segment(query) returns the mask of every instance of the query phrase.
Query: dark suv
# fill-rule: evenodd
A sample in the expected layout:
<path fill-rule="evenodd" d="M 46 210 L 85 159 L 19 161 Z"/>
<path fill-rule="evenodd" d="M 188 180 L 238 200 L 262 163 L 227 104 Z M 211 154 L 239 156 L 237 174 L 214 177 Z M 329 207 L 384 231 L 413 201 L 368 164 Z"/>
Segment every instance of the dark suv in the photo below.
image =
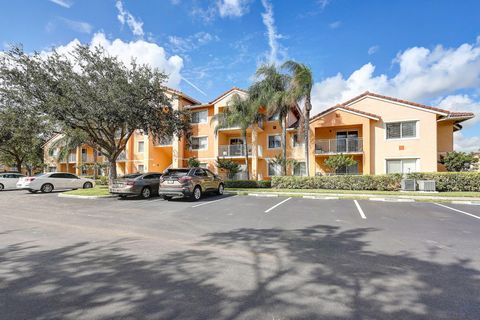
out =
<path fill-rule="evenodd" d="M 129 174 L 114 180 L 113 184 L 109 187 L 109 191 L 111 194 L 118 195 L 121 197 L 134 196 L 140 196 L 145 199 L 149 198 L 154 195 L 158 195 L 158 193 L 160 178 L 162 174 L 154 172 Z"/>
<path fill-rule="evenodd" d="M 209 170 L 204 168 L 195 167 L 193 168 L 169 169 L 162 175 L 160 180 L 159 195 L 163 197 L 165 200 L 169 200 L 173 197 L 187 197 L 193 200 L 199 200 L 203 193 L 213 191 L 220 195 L 224 194 L 224 181 L 217 175 L 216 175 Z"/>

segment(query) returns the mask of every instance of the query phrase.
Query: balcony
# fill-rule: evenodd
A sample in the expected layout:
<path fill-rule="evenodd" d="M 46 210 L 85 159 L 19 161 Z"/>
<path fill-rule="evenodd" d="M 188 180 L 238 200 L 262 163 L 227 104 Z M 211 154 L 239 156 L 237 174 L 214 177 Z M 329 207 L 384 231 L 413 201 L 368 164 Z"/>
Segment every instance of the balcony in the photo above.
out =
<path fill-rule="evenodd" d="M 70 163 L 75 163 L 77 159 L 76 156 L 76 154 L 71 154 L 68 156 L 68 162 Z M 59 162 L 64 163 L 66 163 L 67 161 L 66 159 L 63 159 Z"/>
<path fill-rule="evenodd" d="M 363 153 L 363 138 L 344 138 L 342 139 L 324 139 L 315 141 L 315 155 L 329 154 L 352 153 Z"/>
<path fill-rule="evenodd" d="M 160 137 L 154 141 L 154 146 L 157 147 L 165 147 L 172 146 L 173 141 L 173 137 Z"/>
<path fill-rule="evenodd" d="M 124 151 L 122 151 L 117 158 L 117 161 L 126 161 L 126 152 Z"/>
<path fill-rule="evenodd" d="M 244 157 L 245 155 L 244 145 L 220 145 L 219 147 L 219 151 L 218 155 L 221 157 Z M 248 155 L 251 156 L 252 154 L 252 145 L 248 145 Z"/>

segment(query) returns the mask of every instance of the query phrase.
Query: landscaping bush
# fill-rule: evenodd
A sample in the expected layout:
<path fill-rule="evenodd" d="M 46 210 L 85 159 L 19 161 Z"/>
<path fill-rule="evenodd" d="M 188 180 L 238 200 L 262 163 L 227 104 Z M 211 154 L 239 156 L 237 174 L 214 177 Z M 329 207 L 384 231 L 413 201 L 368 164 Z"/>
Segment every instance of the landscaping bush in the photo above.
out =
<path fill-rule="evenodd" d="M 225 182 L 225 187 L 228 188 L 271 188 L 271 181 L 267 180 L 255 181 L 257 180 L 228 180 L 226 181 Z"/>
<path fill-rule="evenodd" d="M 436 180 L 436 187 L 437 191 L 472 191 L 476 192 L 480 191 L 480 172 L 443 172 L 441 173 L 414 173 L 408 174 L 409 178 L 420 180 Z"/>
<path fill-rule="evenodd" d="M 95 180 L 96 185 L 99 185 L 104 186 L 108 185 L 108 177 L 106 176 L 100 176 L 99 179 Z"/>
<path fill-rule="evenodd" d="M 391 191 L 395 191 L 400 189 L 400 184 L 402 176 L 398 174 L 390 174 L 388 175 L 350 175 L 328 176 L 303 177 L 289 176 L 272 177 L 272 187 L 282 189 L 325 189 L 348 190 L 368 190 Z"/>

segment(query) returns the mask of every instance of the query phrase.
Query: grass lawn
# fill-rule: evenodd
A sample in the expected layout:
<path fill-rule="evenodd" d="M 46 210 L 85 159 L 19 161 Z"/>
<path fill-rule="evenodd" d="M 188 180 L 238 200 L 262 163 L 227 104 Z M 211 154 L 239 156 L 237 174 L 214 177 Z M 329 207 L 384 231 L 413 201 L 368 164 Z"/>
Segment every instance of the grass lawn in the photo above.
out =
<path fill-rule="evenodd" d="M 256 193 L 267 192 L 282 192 L 294 194 L 297 193 L 308 193 L 331 194 L 365 194 L 374 195 L 397 196 L 422 196 L 445 197 L 480 197 L 480 192 L 445 192 L 433 193 L 411 192 L 388 191 L 352 190 L 343 190 L 321 189 L 280 189 L 258 188 L 227 188 L 226 191 L 240 191 Z"/>
<path fill-rule="evenodd" d="M 98 186 L 98 185 L 93 188 L 87 189 L 79 189 L 66 192 L 65 193 L 65 194 L 72 195 L 91 196 L 109 196 L 110 194 L 108 190 L 108 186 Z"/>

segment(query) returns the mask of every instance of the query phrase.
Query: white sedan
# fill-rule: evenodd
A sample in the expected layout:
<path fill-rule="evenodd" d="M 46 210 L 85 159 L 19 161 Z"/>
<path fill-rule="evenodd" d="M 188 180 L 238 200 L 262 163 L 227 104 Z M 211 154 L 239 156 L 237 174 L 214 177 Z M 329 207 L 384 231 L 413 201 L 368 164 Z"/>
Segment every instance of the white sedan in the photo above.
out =
<path fill-rule="evenodd" d="M 49 193 L 55 190 L 78 189 L 85 189 L 94 187 L 94 182 L 92 179 L 82 178 L 70 173 L 54 172 L 50 173 L 46 173 L 37 175 L 32 177 L 28 177 L 20 178 L 17 184 L 17 189 L 25 189 L 32 193 L 35 193 L 39 191 L 43 193 Z"/>
<path fill-rule="evenodd" d="M 17 173 L 0 173 L 0 191 L 2 191 L 8 189 L 15 189 L 16 185 L 20 178 L 25 177 L 24 175 Z"/>

